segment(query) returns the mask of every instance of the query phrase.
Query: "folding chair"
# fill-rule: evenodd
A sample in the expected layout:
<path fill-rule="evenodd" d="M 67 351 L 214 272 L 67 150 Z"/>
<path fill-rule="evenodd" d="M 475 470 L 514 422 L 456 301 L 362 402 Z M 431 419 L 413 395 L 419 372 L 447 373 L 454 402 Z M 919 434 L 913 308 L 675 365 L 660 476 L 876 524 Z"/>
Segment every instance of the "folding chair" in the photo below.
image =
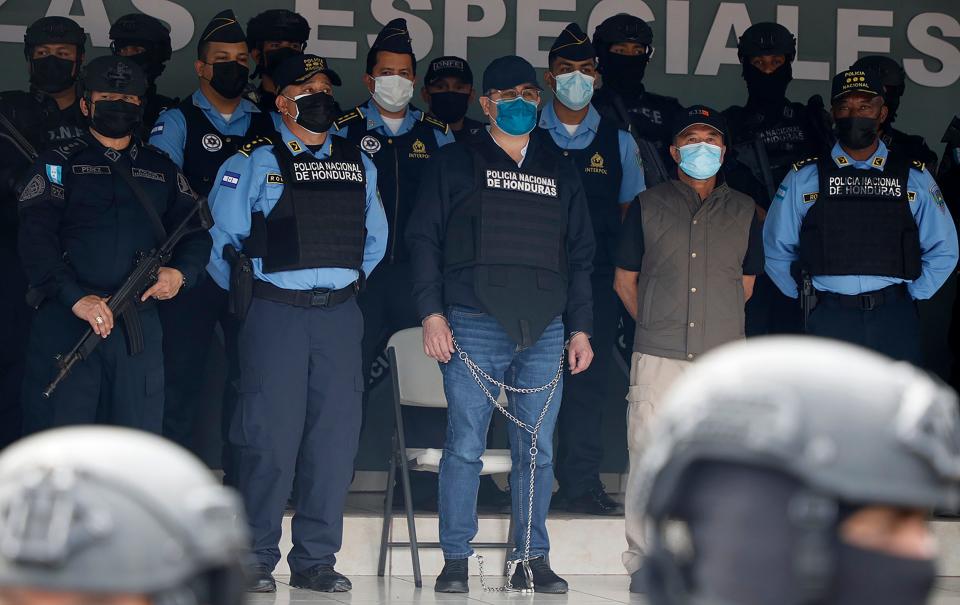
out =
<path fill-rule="evenodd" d="M 423 587 L 418 548 L 440 548 L 440 542 L 417 542 L 409 474 L 411 470 L 438 473 L 443 450 L 433 448 L 406 448 L 401 406 L 447 408 L 447 403 L 443 388 L 442 375 L 436 361 L 423 354 L 422 328 L 410 328 L 395 333 L 388 342 L 387 351 L 390 364 L 393 387 L 395 419 L 390 462 L 385 499 L 378 571 L 378 576 L 383 577 L 385 573 L 387 550 L 397 547 L 410 547 L 416 587 Z M 393 516 L 393 487 L 398 469 L 400 473 L 409 537 L 407 542 L 390 541 Z M 491 450 L 485 451 L 481 459 L 483 464 L 481 475 L 508 473 L 511 469 L 510 450 Z M 507 542 L 473 542 L 473 548 L 505 548 L 508 558 L 513 548 L 512 541 L 514 521 L 511 515 Z"/>

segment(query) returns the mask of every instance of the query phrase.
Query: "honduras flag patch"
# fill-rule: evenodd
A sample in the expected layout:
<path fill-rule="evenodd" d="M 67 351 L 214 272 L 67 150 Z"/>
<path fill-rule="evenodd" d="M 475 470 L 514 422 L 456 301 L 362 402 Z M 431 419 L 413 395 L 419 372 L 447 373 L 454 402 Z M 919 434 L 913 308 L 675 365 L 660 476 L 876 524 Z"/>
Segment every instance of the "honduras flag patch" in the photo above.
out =
<path fill-rule="evenodd" d="M 156 135 L 162 134 L 164 131 L 164 123 L 161 122 L 154 125 L 150 132 L 151 136 Z"/>
<path fill-rule="evenodd" d="M 56 165 L 46 164 L 46 174 L 49 181 L 54 184 L 58 185 L 62 185 L 62 166 Z"/>
<path fill-rule="evenodd" d="M 240 178 L 240 174 L 233 172 L 228 171 L 224 173 L 221 182 L 222 185 L 229 188 L 236 189 Z"/>

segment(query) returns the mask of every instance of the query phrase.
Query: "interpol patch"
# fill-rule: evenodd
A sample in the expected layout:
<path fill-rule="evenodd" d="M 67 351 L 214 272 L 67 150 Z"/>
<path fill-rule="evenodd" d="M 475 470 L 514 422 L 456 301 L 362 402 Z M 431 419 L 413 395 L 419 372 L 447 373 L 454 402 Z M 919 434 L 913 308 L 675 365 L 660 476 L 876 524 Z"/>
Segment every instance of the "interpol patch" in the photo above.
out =
<path fill-rule="evenodd" d="M 235 189 L 239 183 L 240 178 L 240 174 L 233 172 L 228 171 L 224 173 L 221 182 L 223 186 Z"/>
<path fill-rule="evenodd" d="M 46 164 L 45 169 L 48 180 L 53 184 L 62 185 L 62 166 L 58 165 Z"/>
<path fill-rule="evenodd" d="M 273 173 L 268 173 L 266 182 L 269 184 L 283 184 L 283 179 L 281 174 Z"/>
<path fill-rule="evenodd" d="M 816 202 L 819 196 L 819 192 L 814 192 L 810 193 L 803 194 L 803 203 L 808 204 L 806 203 L 811 203 Z"/>

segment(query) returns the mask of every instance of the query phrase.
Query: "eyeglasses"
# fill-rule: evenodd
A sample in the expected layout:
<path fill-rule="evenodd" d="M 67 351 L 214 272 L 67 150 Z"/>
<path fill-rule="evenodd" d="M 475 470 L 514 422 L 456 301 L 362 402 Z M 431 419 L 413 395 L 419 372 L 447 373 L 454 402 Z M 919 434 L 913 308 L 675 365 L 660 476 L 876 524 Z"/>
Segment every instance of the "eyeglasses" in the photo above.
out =
<path fill-rule="evenodd" d="M 496 90 L 491 91 L 487 94 L 493 102 L 506 101 L 512 101 L 520 97 L 527 101 L 537 103 L 541 97 L 541 90 L 534 88 L 526 88 L 521 91 L 514 89 L 510 89 L 502 91 Z"/>

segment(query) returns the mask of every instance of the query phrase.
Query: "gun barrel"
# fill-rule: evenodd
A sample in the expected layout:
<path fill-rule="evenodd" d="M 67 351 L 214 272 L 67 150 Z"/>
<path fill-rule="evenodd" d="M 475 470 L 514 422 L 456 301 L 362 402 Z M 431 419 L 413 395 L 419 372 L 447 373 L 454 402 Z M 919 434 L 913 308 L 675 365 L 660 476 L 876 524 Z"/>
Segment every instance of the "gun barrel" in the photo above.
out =
<path fill-rule="evenodd" d="M 60 369 L 55 377 L 42 392 L 43 399 L 49 399 L 62 381 L 66 378 L 79 358 L 77 355 L 73 354 L 68 356 L 61 364 Z"/>

